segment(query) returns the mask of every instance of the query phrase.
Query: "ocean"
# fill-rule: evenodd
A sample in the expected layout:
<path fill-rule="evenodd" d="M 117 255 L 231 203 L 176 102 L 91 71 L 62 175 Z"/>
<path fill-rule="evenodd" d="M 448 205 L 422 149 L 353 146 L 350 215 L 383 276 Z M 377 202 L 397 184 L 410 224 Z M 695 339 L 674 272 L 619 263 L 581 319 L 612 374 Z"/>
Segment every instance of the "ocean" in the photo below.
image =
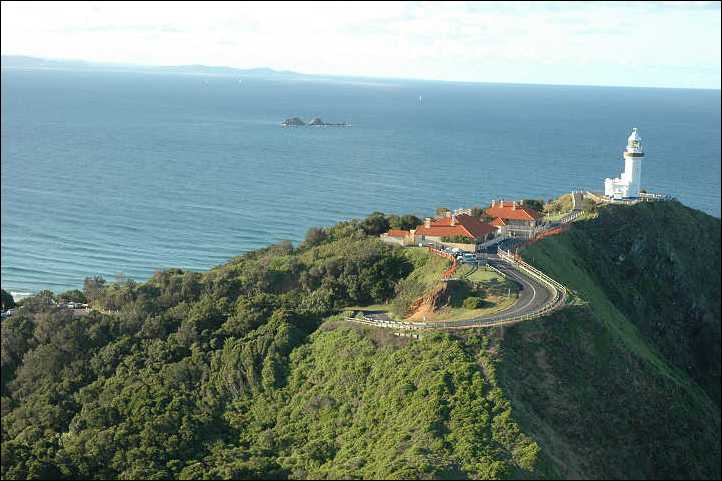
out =
<path fill-rule="evenodd" d="M 441 205 L 452 209 L 487 204 L 492 198 L 552 198 L 574 189 L 602 191 L 604 177 L 617 177 L 623 169 L 622 151 L 632 127 L 638 127 L 646 150 L 642 176 L 642 188 L 673 195 L 687 205 L 720 217 L 720 90 L 698 90 L 486 84 L 396 80 L 352 79 L 281 80 L 150 73 L 4 69 L 1 86 L 1 280 L 3 289 L 16 293 L 81 288 L 85 276 L 100 275 L 112 281 L 118 272 L 141 282 L 160 269 L 206 270 L 244 252 L 286 239 L 299 243 L 308 229 L 379 211 L 428 215 Z M 281 128 L 278 123 L 290 116 L 319 117 L 328 122 L 350 121 L 352 127 Z"/>

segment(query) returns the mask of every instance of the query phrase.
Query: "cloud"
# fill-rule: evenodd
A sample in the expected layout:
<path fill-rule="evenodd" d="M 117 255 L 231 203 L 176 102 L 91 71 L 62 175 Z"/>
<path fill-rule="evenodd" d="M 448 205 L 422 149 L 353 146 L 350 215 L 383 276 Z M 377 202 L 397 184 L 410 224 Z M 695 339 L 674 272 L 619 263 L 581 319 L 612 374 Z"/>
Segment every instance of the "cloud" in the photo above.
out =
<path fill-rule="evenodd" d="M 720 16 L 710 14 L 710 9 L 719 9 L 718 2 L 382 2 L 181 2 L 170 4 L 163 2 L 126 3 L 122 2 L 2 2 L 2 53 L 129 63 L 226 65 L 244 68 L 264 66 L 314 73 L 427 78 L 450 80 L 531 81 L 562 83 L 590 82 L 578 66 L 596 66 L 600 83 L 616 78 L 624 84 L 714 87 L 719 88 Z M 635 64 L 635 78 L 623 74 L 630 64 Z M 670 77 L 659 76 L 659 69 L 669 68 Z M 683 73 L 695 69 L 704 73 L 700 76 Z"/>

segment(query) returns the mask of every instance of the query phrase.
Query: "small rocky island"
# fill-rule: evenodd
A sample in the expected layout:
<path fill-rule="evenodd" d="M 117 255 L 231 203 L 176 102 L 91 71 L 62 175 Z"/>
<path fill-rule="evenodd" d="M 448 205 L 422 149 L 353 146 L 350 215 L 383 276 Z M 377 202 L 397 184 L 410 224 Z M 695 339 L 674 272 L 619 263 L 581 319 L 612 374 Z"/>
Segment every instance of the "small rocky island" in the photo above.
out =
<path fill-rule="evenodd" d="M 340 123 L 332 123 L 324 122 L 320 117 L 315 117 L 308 122 L 304 122 L 301 118 L 297 117 L 293 117 L 285 120 L 281 123 L 282 127 L 310 126 L 331 126 L 350 127 L 350 124 L 346 122 Z"/>

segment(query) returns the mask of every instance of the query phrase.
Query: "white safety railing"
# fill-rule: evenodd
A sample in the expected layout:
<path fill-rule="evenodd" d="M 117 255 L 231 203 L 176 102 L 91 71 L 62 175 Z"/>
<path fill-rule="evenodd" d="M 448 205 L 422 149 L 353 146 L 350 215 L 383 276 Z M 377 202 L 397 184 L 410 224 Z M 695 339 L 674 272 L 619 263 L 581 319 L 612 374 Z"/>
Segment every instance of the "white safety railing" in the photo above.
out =
<path fill-rule="evenodd" d="M 555 280 L 521 259 L 511 254 L 510 252 L 499 249 L 498 254 L 499 258 L 518 267 L 537 278 L 541 281 L 552 285 L 556 288 L 566 293 L 567 289 L 564 285 Z"/>
<path fill-rule="evenodd" d="M 563 224 L 571 222 L 578 218 L 578 217 L 584 212 L 580 210 L 576 210 L 561 218 L 558 222 L 561 224 Z"/>
<path fill-rule="evenodd" d="M 385 327 L 406 330 L 411 330 L 424 329 L 430 327 L 427 323 L 420 322 L 416 323 L 388 320 L 382 320 L 365 317 L 360 318 L 352 317 L 346 317 L 347 321 L 379 327 Z"/>
<path fill-rule="evenodd" d="M 502 271 L 494 266 L 490 264 L 487 264 L 486 267 L 490 268 L 490 269 L 504 278 L 507 278 L 507 275 Z"/>

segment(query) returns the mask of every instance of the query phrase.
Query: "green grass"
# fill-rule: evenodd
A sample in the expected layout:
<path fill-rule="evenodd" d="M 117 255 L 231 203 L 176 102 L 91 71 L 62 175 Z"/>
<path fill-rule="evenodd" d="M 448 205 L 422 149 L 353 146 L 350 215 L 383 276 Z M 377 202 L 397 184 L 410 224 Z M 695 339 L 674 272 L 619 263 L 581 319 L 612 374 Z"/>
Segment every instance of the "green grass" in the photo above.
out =
<path fill-rule="evenodd" d="M 558 221 L 559 220 L 563 217 L 569 213 L 570 212 L 556 212 L 558 213 L 554 213 L 547 215 L 544 216 L 544 220 L 548 222 Z"/>
<path fill-rule="evenodd" d="M 426 321 L 457 320 L 466 320 L 491 315 L 511 307 L 518 300 L 518 286 L 514 283 L 507 280 L 502 276 L 491 270 L 484 268 L 474 269 L 468 265 L 462 265 L 457 272 L 458 280 L 452 296 L 451 305 L 440 309 L 432 315 L 427 316 Z M 479 296 L 483 298 L 485 305 L 477 309 L 467 309 L 462 307 L 463 301 L 467 296 Z M 464 277 L 470 273 L 469 277 Z"/>
<path fill-rule="evenodd" d="M 600 277 L 601 273 L 589 272 L 579 260 L 584 258 L 586 254 L 578 252 L 573 241 L 573 233 L 546 238 L 521 252 L 525 260 L 571 289 L 572 293 L 588 303 L 594 317 L 606 326 L 617 341 L 623 343 L 629 351 L 641 357 L 658 369 L 661 374 L 677 382 L 683 383 L 689 377 L 679 369 L 672 366 L 661 357 L 659 352 L 644 338 L 635 324 L 610 299 L 602 288 L 603 283 Z M 586 223 L 597 217 L 595 213 L 589 220 L 578 221 L 582 229 Z M 602 253 L 597 249 L 596 254 Z M 631 207 L 622 207 L 623 210 Z"/>
<path fill-rule="evenodd" d="M 598 282 L 593 279 L 573 261 L 578 255 L 572 245 L 569 237 L 561 235 L 548 238 L 531 246 L 522 252 L 525 260 L 568 287 L 576 294 L 589 303 L 598 318 L 603 319 L 605 323 L 631 351 L 646 359 L 666 374 L 672 376 L 668 366 L 649 346 L 641 337 L 638 331 L 609 300 L 599 286 Z"/>
<path fill-rule="evenodd" d="M 511 292 L 511 295 L 485 297 L 484 301 L 487 305 L 481 308 L 475 309 L 466 309 L 462 307 L 449 307 L 441 309 L 436 313 L 434 317 L 427 320 L 463 320 L 472 319 L 483 316 L 489 316 L 509 308 L 517 301 L 519 295 L 515 292 Z"/>
<path fill-rule="evenodd" d="M 431 287 L 440 282 L 442 273 L 451 266 L 451 261 L 438 255 L 431 254 L 426 248 L 416 247 L 404 248 L 403 254 L 414 264 L 415 268 L 413 272 L 407 277 L 419 282 L 426 287 Z"/>
<path fill-rule="evenodd" d="M 557 220 L 563 216 L 571 212 L 573 205 L 572 196 L 569 194 L 565 194 L 554 200 L 549 204 L 545 208 L 547 215 L 545 215 L 545 219 L 550 221 L 553 220 Z"/>
<path fill-rule="evenodd" d="M 491 283 L 504 283 L 504 278 L 494 271 L 484 268 L 479 268 L 477 269 L 467 277 L 463 275 L 472 270 L 471 266 L 465 265 L 457 271 L 459 277 L 463 277 L 467 280 L 472 282 Z"/>
<path fill-rule="evenodd" d="M 720 381 L 714 363 L 702 365 L 700 382 L 693 382 L 694 362 L 708 346 L 700 339 L 707 336 L 719 343 L 719 331 L 707 327 L 719 321 L 719 221 L 680 205 L 659 203 L 633 206 L 602 206 L 580 218 L 567 233 L 542 240 L 521 252 L 527 261 L 573 290 L 576 303 L 538 320 L 519 324 L 506 330 L 498 373 L 504 391 L 512 401 L 518 421 L 540 445 L 539 476 L 555 479 L 719 479 L 719 404 L 713 387 L 703 391 L 705 379 Z M 690 232 L 694 232 L 695 243 L 685 242 Z"/>

